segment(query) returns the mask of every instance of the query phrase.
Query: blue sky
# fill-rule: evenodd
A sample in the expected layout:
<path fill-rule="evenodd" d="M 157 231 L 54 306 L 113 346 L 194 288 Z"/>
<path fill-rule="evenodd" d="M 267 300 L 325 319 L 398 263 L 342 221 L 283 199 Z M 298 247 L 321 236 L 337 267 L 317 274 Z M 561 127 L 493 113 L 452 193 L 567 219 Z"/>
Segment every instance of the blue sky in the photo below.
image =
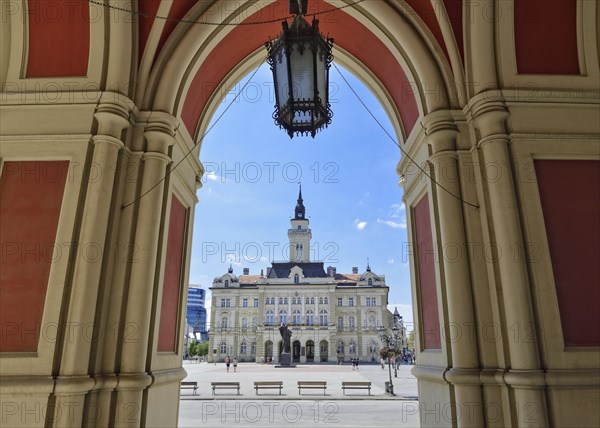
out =
<path fill-rule="evenodd" d="M 248 267 L 252 275 L 269 266 L 270 259 L 281 260 L 286 259 L 287 230 L 293 215 L 300 182 L 313 236 L 313 257 L 337 268 L 338 273 L 351 273 L 352 266 L 358 266 L 361 273 L 365 270 L 368 257 L 373 272 L 385 275 L 387 284 L 390 288 L 389 301 L 392 306 L 396 305 L 407 322 L 412 321 L 408 257 L 406 253 L 406 221 L 402 198 L 402 192 L 395 169 L 400 157 L 400 151 L 368 114 L 332 66 L 330 73 L 330 97 L 334 115 L 332 124 L 314 137 L 296 137 L 292 139 L 275 125 L 272 118 L 274 99 L 271 73 L 267 65 L 262 65 L 245 89 L 203 141 L 200 157 L 207 171 L 202 180 L 203 186 L 197 193 L 199 200 L 195 217 L 190 282 L 209 288 L 214 277 L 225 273 L 231 262 L 236 274 L 242 274 L 242 267 Z M 393 129 L 384 110 L 369 90 L 349 72 L 338 66 L 362 99 L 393 136 Z M 241 90 L 249 75 L 227 94 L 213 118 L 213 122 Z"/>

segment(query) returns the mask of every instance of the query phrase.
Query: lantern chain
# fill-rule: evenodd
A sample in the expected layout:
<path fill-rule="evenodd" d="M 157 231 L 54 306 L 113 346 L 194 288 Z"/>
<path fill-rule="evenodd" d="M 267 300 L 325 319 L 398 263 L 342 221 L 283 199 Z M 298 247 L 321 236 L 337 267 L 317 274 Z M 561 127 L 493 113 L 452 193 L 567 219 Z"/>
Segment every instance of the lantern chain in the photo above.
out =
<path fill-rule="evenodd" d="M 185 23 L 189 24 L 215 26 L 241 26 L 260 25 L 283 21 L 284 20 L 291 19 L 295 16 L 290 15 L 278 18 L 249 22 L 241 22 L 237 23 L 227 22 L 195 21 L 197 20 L 172 18 L 167 16 L 149 14 L 136 10 L 130 9 L 108 4 L 98 0 L 87 0 L 91 4 L 126 13 L 144 18 L 163 20 L 169 22 Z M 355 0 L 354 2 L 343 5 L 344 6 L 335 7 L 318 12 L 308 13 L 303 16 L 314 17 L 330 13 L 350 7 L 354 6 L 365 1 L 366 0 Z"/>
<path fill-rule="evenodd" d="M 462 198 L 446 188 L 441 184 L 412 158 L 400 145 L 396 140 L 385 128 L 357 93 L 346 78 L 341 72 L 335 63 L 332 63 L 338 73 L 355 96 L 373 119 L 390 139 L 411 162 L 439 188 L 463 203 L 474 208 L 479 209 L 479 205 L 471 203 L 463 199 Z"/>

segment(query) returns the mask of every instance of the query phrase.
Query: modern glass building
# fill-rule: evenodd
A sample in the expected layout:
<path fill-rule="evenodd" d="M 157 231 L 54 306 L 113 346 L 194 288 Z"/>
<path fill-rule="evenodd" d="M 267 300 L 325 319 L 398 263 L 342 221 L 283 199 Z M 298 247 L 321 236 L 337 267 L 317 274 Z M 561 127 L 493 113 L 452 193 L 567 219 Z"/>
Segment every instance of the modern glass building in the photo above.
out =
<path fill-rule="evenodd" d="M 208 336 L 206 328 L 206 319 L 205 296 L 205 290 L 199 287 L 201 286 L 190 284 L 188 291 L 188 300 L 186 314 L 187 323 L 193 330 L 194 336 L 203 342 L 208 340 Z"/>

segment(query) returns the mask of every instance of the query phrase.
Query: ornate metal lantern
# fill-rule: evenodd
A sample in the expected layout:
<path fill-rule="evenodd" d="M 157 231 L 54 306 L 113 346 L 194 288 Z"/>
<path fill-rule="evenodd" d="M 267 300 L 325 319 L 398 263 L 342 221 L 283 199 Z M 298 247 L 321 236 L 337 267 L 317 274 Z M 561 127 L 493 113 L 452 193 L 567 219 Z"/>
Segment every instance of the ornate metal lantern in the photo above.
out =
<path fill-rule="evenodd" d="M 296 14 L 292 23 L 288 28 L 287 20 L 283 22 L 283 31 L 277 39 L 266 43 L 268 54 L 268 62 L 273 73 L 276 105 L 273 117 L 278 126 L 285 129 L 291 138 L 295 134 L 299 135 L 310 134 L 314 138 L 317 131 L 329 125 L 333 114 L 330 108 L 328 93 L 329 79 L 329 69 L 333 58 L 332 53 L 333 39 L 323 37 L 319 31 L 318 20 L 314 19 L 311 26 L 305 19 L 307 0 L 290 0 L 290 13 Z"/>

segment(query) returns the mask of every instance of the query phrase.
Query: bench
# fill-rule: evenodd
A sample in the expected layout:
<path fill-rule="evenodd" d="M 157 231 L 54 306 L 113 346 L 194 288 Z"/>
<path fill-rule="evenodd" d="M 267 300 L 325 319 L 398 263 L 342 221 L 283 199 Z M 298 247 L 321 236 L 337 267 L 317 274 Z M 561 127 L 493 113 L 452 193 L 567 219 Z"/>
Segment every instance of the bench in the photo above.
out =
<path fill-rule="evenodd" d="M 298 381 L 297 383 L 300 396 L 302 388 L 309 389 L 323 389 L 324 395 L 327 387 L 327 382 L 325 381 Z"/>
<path fill-rule="evenodd" d="M 212 390 L 212 394 L 215 395 L 216 388 L 217 389 L 237 389 L 237 395 L 240 395 L 240 383 L 238 382 L 211 382 Z"/>
<path fill-rule="evenodd" d="M 351 382 L 342 382 L 342 387 L 344 395 L 345 395 L 345 390 L 348 389 L 368 389 L 368 395 L 370 395 L 371 387 L 371 382 L 361 382 L 353 381 Z"/>
<path fill-rule="evenodd" d="M 283 382 L 281 381 L 257 381 L 259 382 L 254 382 L 254 386 L 256 393 L 257 396 L 258 394 L 259 389 L 279 389 L 279 395 L 281 395 L 282 388 L 283 386 Z"/>
<path fill-rule="evenodd" d="M 198 383 L 194 381 L 185 381 L 180 383 L 180 388 L 183 389 L 192 389 L 193 391 L 193 395 L 196 395 L 196 392 L 198 388 Z"/>

